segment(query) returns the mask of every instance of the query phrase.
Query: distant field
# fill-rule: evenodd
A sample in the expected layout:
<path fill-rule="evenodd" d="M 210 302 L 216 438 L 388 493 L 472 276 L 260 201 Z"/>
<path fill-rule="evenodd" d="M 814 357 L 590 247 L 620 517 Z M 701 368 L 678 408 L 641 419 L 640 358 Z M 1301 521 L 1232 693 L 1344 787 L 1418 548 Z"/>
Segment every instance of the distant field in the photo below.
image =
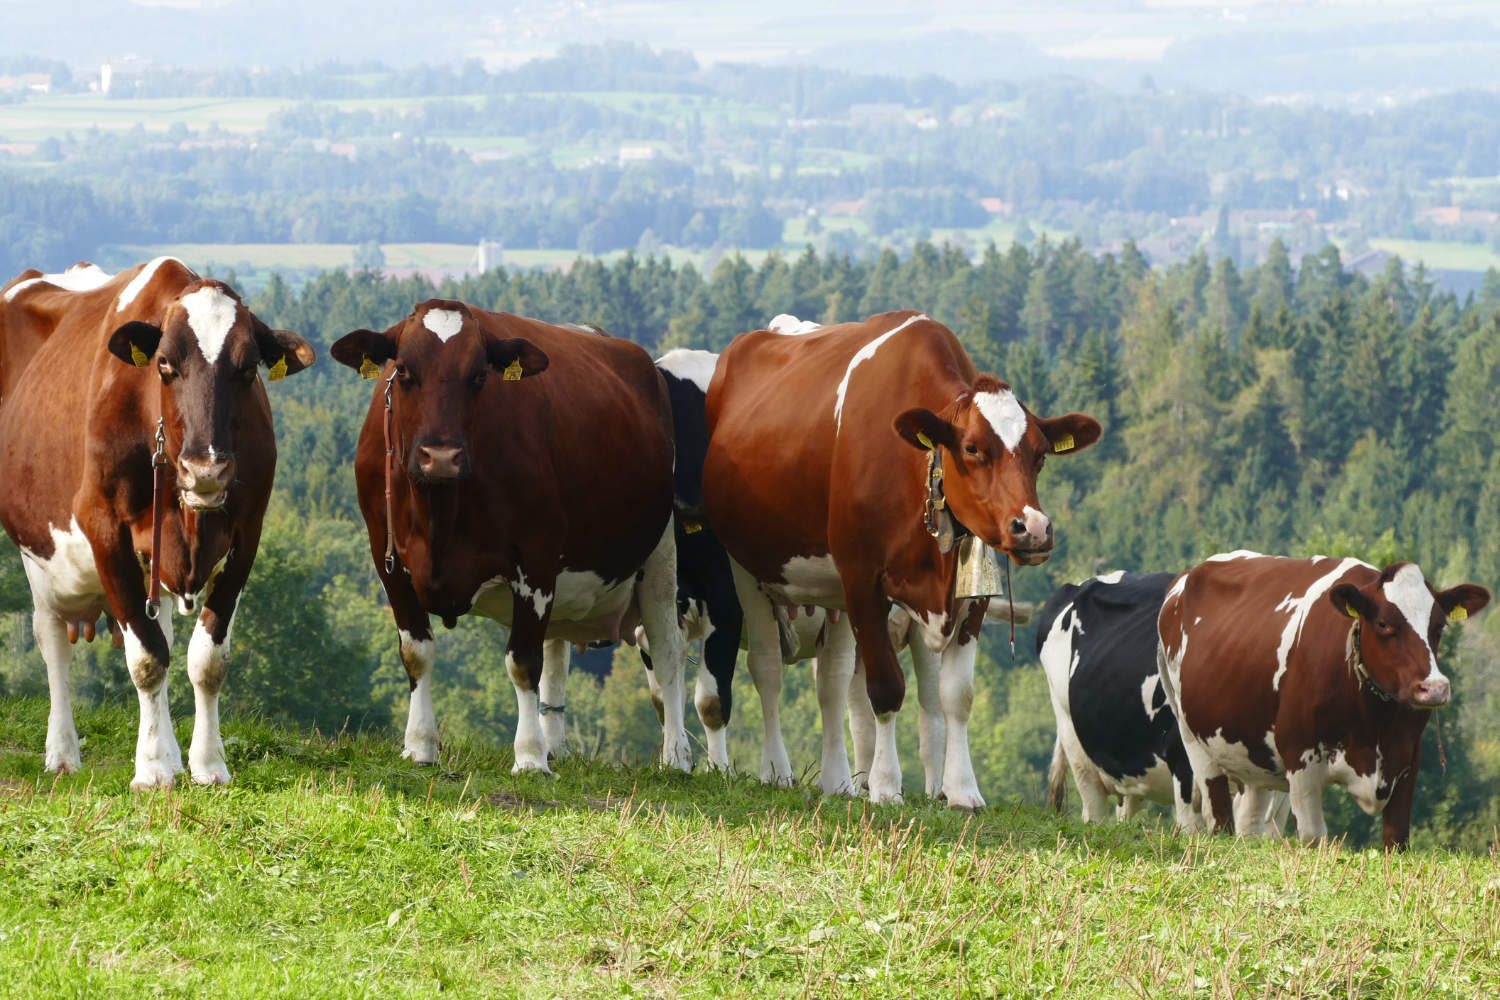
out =
<path fill-rule="evenodd" d="M 1500 267 L 1500 257 L 1485 244 L 1377 238 L 1369 241 L 1372 247 L 1400 256 L 1405 263 L 1413 265 L 1420 261 L 1430 269 L 1456 270 L 1482 272 L 1492 267 Z"/>

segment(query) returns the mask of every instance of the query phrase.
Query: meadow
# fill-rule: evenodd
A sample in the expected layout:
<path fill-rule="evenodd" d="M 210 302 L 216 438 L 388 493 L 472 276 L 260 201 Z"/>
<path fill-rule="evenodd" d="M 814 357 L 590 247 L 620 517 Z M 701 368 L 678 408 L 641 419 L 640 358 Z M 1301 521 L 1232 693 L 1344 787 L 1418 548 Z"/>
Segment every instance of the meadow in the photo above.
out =
<path fill-rule="evenodd" d="M 769 789 L 748 778 L 565 759 L 554 777 L 509 775 L 510 752 L 475 741 L 450 742 L 436 768 L 409 766 L 391 739 L 286 729 L 238 716 L 225 724 L 232 786 L 130 793 L 134 706 L 82 709 L 83 773 L 56 777 L 40 771 L 46 701 L 0 700 L 0 993 L 8 997 L 364 996 L 708 996 L 1461 997 L 1490 996 L 1500 979 L 1500 883 L 1496 858 L 1424 849 L 1401 855 L 1284 842 L 1182 837 L 1150 820 L 1095 828 L 1005 801 L 971 817 L 919 799 L 899 808 L 821 797 L 813 786 Z"/>

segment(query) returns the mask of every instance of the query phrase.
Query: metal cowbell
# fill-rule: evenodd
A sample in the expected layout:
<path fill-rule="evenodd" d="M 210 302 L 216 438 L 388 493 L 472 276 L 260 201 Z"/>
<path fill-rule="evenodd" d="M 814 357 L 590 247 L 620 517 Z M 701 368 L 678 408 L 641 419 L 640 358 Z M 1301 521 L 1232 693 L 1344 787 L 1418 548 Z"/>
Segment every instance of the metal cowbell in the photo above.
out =
<path fill-rule="evenodd" d="M 975 535 L 967 535 L 959 541 L 955 581 L 955 598 L 960 599 L 1004 596 L 1003 576 L 999 554 Z"/>

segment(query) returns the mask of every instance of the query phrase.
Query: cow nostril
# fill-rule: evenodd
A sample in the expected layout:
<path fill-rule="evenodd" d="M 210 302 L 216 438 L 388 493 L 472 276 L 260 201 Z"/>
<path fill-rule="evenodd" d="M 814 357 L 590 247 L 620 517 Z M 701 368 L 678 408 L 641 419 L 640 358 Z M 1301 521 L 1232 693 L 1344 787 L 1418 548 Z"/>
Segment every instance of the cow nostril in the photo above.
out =
<path fill-rule="evenodd" d="M 1027 533 L 1027 527 L 1026 522 L 1022 519 L 1014 518 L 1010 525 L 1012 533 L 1018 535 L 1023 535 Z"/>

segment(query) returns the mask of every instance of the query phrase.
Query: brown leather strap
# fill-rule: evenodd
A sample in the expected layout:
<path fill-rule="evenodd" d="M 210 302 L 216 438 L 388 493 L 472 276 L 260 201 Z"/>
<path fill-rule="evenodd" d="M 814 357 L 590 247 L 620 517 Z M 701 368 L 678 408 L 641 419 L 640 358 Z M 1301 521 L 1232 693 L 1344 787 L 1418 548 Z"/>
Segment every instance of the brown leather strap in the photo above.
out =
<path fill-rule="evenodd" d="M 384 381 L 385 410 L 383 423 L 385 451 L 384 484 L 386 532 L 386 539 L 384 564 L 387 575 L 394 572 L 395 560 L 393 501 L 393 480 L 394 446 L 392 437 L 393 417 L 392 384 L 397 372 L 393 371 Z"/>
<path fill-rule="evenodd" d="M 164 511 L 164 486 L 167 463 L 165 453 L 164 421 L 159 417 L 155 439 L 156 447 L 152 457 L 153 498 L 152 503 L 152 538 L 150 556 L 150 580 L 145 612 L 148 619 L 156 620 L 160 613 L 160 591 L 161 581 L 160 558 L 162 527 Z"/>

